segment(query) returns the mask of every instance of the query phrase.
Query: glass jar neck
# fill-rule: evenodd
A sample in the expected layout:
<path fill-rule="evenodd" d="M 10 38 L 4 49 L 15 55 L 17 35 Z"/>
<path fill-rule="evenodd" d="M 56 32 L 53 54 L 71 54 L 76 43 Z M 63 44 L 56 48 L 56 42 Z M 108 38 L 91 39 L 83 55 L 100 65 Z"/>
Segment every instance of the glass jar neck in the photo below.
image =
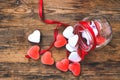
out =
<path fill-rule="evenodd" d="M 79 37 L 78 46 L 83 50 L 87 52 L 88 52 L 94 49 L 95 47 L 96 49 L 96 39 L 95 34 L 93 30 L 90 26 L 88 22 L 84 21 L 80 21 L 79 23 L 75 25 L 74 33 L 78 35 Z"/>

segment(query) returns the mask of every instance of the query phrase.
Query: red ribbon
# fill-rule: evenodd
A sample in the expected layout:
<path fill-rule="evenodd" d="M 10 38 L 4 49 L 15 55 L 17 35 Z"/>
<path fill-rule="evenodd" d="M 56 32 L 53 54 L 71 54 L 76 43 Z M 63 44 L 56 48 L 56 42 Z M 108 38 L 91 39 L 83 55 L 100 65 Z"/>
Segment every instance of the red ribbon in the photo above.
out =
<path fill-rule="evenodd" d="M 91 35 L 93 39 L 94 44 L 93 45 L 91 49 L 89 51 L 93 50 L 96 46 L 96 38 L 92 28 L 89 26 L 87 22 L 83 21 L 79 22 L 81 24 L 87 29 L 88 29 L 91 34 Z"/>
<path fill-rule="evenodd" d="M 43 0 L 39 0 L 39 15 L 42 21 L 48 24 L 57 24 L 58 27 L 62 26 L 66 26 L 64 27 L 69 26 L 68 24 L 57 21 L 52 20 L 44 19 L 43 10 Z"/>
<path fill-rule="evenodd" d="M 57 24 L 56 29 L 54 29 L 54 41 L 53 42 L 48 49 L 44 50 L 42 50 L 41 49 L 40 54 L 42 54 L 47 51 L 51 49 L 54 45 L 54 43 L 56 40 L 56 38 L 58 34 L 58 27 L 65 26 L 65 27 L 69 26 L 69 25 L 61 22 L 52 20 L 44 19 L 43 10 L 43 0 L 39 0 L 39 15 L 42 21 L 48 24 Z"/>

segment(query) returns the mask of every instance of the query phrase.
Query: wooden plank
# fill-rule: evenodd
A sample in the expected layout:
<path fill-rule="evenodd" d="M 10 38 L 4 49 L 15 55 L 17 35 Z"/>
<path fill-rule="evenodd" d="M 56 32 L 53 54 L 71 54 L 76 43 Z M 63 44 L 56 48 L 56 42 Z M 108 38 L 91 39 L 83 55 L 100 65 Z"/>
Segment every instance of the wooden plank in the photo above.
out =
<path fill-rule="evenodd" d="M 71 72 L 67 71 L 69 72 L 64 73 L 56 69 L 55 66 L 46 66 L 40 63 L 40 61 L 38 61 L 35 63 L 28 62 L 28 63 L 0 63 L 0 70 L 1 74 L 0 77 L 5 78 L 11 78 L 11 77 L 15 78 L 15 77 L 22 80 L 44 80 L 42 79 L 49 80 L 53 79 L 58 80 L 67 80 L 68 76 L 70 80 L 75 80 L 84 79 L 89 80 L 87 79 L 92 80 L 100 79 L 113 80 L 119 80 L 120 76 L 118 75 L 120 75 L 119 70 L 120 72 L 119 66 L 120 68 L 120 61 L 112 61 L 108 60 L 104 62 L 103 63 L 99 62 L 82 63 L 82 69 L 81 76 L 77 77 L 74 77 L 71 73 Z"/>
<path fill-rule="evenodd" d="M 101 49 L 95 50 L 91 52 L 86 56 L 84 61 L 81 63 L 82 69 L 81 75 L 78 77 L 74 77 L 71 72 L 67 71 L 69 72 L 64 73 L 56 69 L 55 66 L 46 66 L 42 64 L 41 64 L 40 60 L 36 61 L 30 59 L 30 60 L 26 59 L 24 56 L 26 53 L 28 49 L 32 44 L 27 41 L 27 37 L 30 33 L 36 29 L 40 30 L 42 34 L 42 39 L 40 44 L 42 49 L 43 48 L 47 48 L 53 40 L 53 31 L 56 26 L 57 25 L 50 25 L 43 23 L 40 19 L 38 15 L 38 0 L 0 0 L 0 80 L 69 80 L 82 80 L 119 80 L 120 78 L 120 28 L 119 30 L 120 22 L 120 0 L 60 0 L 62 1 L 54 0 L 44 0 L 44 4 L 45 18 L 49 19 L 56 20 L 68 23 L 73 26 L 79 21 L 83 19 L 85 17 L 91 15 L 102 15 L 107 17 L 111 24 L 113 31 L 113 38 L 111 42 L 108 45 Z M 58 49 L 54 48 L 52 48 L 52 54 L 56 61 L 58 61 L 66 57 L 65 48 Z M 60 28 L 60 32 L 62 32 L 64 28 Z"/>

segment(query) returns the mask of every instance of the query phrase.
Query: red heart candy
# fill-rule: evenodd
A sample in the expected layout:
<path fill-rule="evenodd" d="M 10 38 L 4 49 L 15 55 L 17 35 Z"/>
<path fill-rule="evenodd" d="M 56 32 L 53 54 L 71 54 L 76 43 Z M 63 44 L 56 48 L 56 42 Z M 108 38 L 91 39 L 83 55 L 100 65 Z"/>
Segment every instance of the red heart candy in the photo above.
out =
<path fill-rule="evenodd" d="M 63 35 L 62 34 L 58 34 L 57 37 L 57 39 L 54 44 L 55 47 L 59 48 L 65 45 L 67 42 Z"/>
<path fill-rule="evenodd" d="M 68 70 L 69 62 L 69 60 L 68 59 L 64 59 L 61 61 L 56 63 L 56 65 L 57 69 L 58 69 L 65 72 Z"/>
<path fill-rule="evenodd" d="M 94 23 L 96 26 L 96 27 L 98 30 L 99 32 L 101 29 L 101 25 L 98 21 L 94 21 Z"/>
<path fill-rule="evenodd" d="M 34 45 L 36 46 L 33 46 L 28 50 L 27 55 L 31 58 L 35 60 L 39 59 L 39 53 L 40 47 L 38 45 Z"/>
<path fill-rule="evenodd" d="M 73 63 L 69 64 L 69 70 L 72 71 L 73 75 L 75 76 L 79 76 L 80 72 L 80 64 L 78 63 Z"/>
<path fill-rule="evenodd" d="M 41 62 L 44 64 L 49 65 L 53 65 L 54 63 L 54 59 L 52 57 L 51 52 L 48 51 L 44 53 L 41 59 Z"/>
<path fill-rule="evenodd" d="M 106 39 L 105 38 L 101 36 L 97 36 L 96 40 L 97 44 L 101 44 L 105 42 Z"/>

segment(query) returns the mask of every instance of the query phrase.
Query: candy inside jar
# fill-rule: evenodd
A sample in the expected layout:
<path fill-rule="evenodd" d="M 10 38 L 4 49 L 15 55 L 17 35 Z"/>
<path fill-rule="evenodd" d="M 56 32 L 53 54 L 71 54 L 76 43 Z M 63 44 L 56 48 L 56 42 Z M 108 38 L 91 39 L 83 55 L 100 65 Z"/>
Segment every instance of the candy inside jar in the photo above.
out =
<path fill-rule="evenodd" d="M 90 16 L 85 18 L 74 26 L 74 34 L 77 34 L 79 36 L 79 40 L 77 45 L 79 45 L 79 47 L 82 47 L 80 48 L 87 52 L 93 49 L 102 47 L 109 43 L 112 38 L 112 31 L 111 27 L 106 18 L 105 18 L 101 16 Z"/>

